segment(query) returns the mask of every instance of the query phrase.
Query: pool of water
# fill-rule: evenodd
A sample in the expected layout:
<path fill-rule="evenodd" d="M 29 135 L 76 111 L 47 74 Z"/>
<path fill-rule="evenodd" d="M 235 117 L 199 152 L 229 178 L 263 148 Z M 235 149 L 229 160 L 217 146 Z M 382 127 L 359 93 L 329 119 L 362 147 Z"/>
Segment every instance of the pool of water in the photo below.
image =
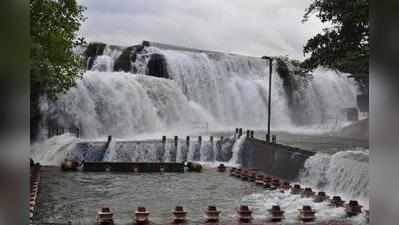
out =
<path fill-rule="evenodd" d="M 194 222 L 203 221 L 204 211 L 208 205 L 215 205 L 223 211 L 221 217 L 226 220 L 234 219 L 235 208 L 239 206 L 242 198 L 250 194 L 262 192 L 262 189 L 257 189 L 255 185 L 231 177 L 224 173 L 219 173 L 213 169 L 207 169 L 202 173 L 183 173 L 175 174 L 171 173 L 159 174 L 94 173 L 82 172 L 61 172 L 58 168 L 42 167 L 40 193 L 38 203 L 38 210 L 35 216 L 36 222 L 54 222 L 59 223 L 70 221 L 75 225 L 94 224 L 96 215 L 96 210 L 102 207 L 110 207 L 114 212 L 114 219 L 117 224 L 125 224 L 132 221 L 133 211 L 139 206 L 144 206 L 151 211 L 150 217 L 152 221 L 159 223 L 172 220 L 172 211 L 176 205 L 182 205 L 188 211 L 190 220 Z"/>
<path fill-rule="evenodd" d="M 204 212 L 208 205 L 216 205 L 221 211 L 221 223 L 228 223 L 237 220 L 235 209 L 241 204 L 247 205 L 253 210 L 254 222 L 263 223 L 269 219 L 268 210 L 275 204 L 280 205 L 285 212 L 285 223 L 297 223 L 298 210 L 304 205 L 309 205 L 316 210 L 317 221 L 346 220 L 344 208 L 331 208 L 327 202 L 319 203 L 314 203 L 311 198 L 302 198 L 298 195 L 276 191 L 269 191 L 251 182 L 245 182 L 237 178 L 228 176 L 228 173 L 219 173 L 215 169 L 207 168 L 201 173 L 185 173 L 145 174 L 98 172 L 62 172 L 59 168 L 51 167 L 43 167 L 41 174 L 41 183 L 37 209 L 34 219 L 37 223 L 65 223 L 70 220 L 73 225 L 91 225 L 95 223 L 97 209 L 104 207 L 110 207 L 114 212 L 114 219 L 116 224 L 127 224 L 133 222 L 133 212 L 139 206 L 144 206 L 151 212 L 150 217 L 152 222 L 160 224 L 171 222 L 173 218 L 172 212 L 176 205 L 182 205 L 188 212 L 188 216 L 191 223 L 197 223 L 204 222 Z M 353 225 L 366 224 L 365 212 L 349 220 Z"/>

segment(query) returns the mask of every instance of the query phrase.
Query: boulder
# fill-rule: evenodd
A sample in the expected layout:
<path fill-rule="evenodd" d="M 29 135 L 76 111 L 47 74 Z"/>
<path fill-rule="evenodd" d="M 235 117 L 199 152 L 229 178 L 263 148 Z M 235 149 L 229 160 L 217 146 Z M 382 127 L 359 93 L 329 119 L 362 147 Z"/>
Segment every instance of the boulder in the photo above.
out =
<path fill-rule="evenodd" d="M 131 63 L 135 61 L 136 58 L 134 53 L 133 52 L 133 47 L 129 47 L 123 50 L 123 51 L 114 64 L 114 71 L 119 71 L 130 72 L 132 69 Z"/>
<path fill-rule="evenodd" d="M 161 54 L 155 53 L 151 55 L 147 65 L 147 69 L 146 71 L 147 75 L 164 78 L 169 78 L 167 69 L 167 65 L 165 56 Z"/>

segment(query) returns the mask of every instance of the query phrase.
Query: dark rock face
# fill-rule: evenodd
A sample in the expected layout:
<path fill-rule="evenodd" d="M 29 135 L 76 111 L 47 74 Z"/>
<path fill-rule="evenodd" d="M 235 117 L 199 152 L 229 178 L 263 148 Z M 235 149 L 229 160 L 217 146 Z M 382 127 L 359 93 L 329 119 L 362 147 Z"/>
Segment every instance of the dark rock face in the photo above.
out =
<path fill-rule="evenodd" d="M 146 73 L 148 75 L 154 76 L 156 77 L 169 78 L 167 69 L 167 65 L 166 60 L 164 56 L 160 54 L 154 53 L 155 54 L 151 54 L 149 61 L 148 61 Z"/>
<path fill-rule="evenodd" d="M 276 69 L 279 75 L 282 79 L 283 81 L 283 85 L 284 89 L 287 94 L 288 98 L 288 104 L 291 105 L 292 105 L 292 95 L 293 83 L 290 77 L 290 72 L 287 65 L 282 59 L 278 58 L 276 59 L 277 65 L 277 69 Z"/>
<path fill-rule="evenodd" d="M 284 93 L 285 92 L 287 96 L 288 104 L 289 108 L 294 110 L 290 110 L 293 121 L 298 125 L 303 125 L 307 124 L 311 122 L 308 114 L 302 112 L 306 112 L 307 105 L 304 101 L 304 92 L 303 88 L 306 88 L 311 80 L 311 76 L 303 71 L 301 67 L 295 64 L 295 62 L 282 58 L 275 58 L 276 64 L 276 70 L 283 82 Z M 290 64 L 291 68 L 287 65 Z"/>
<path fill-rule="evenodd" d="M 131 62 L 134 62 L 136 57 L 135 58 L 135 54 L 133 54 L 133 47 L 129 47 L 123 50 L 123 51 L 114 64 L 114 71 L 119 71 L 130 72 L 132 69 Z"/>
<path fill-rule="evenodd" d="M 92 67 L 95 60 L 98 55 L 103 55 L 104 50 L 106 46 L 106 44 L 104 43 L 99 43 L 93 42 L 95 43 L 90 43 L 84 53 L 85 58 L 87 67 L 87 70 L 90 70 Z"/>

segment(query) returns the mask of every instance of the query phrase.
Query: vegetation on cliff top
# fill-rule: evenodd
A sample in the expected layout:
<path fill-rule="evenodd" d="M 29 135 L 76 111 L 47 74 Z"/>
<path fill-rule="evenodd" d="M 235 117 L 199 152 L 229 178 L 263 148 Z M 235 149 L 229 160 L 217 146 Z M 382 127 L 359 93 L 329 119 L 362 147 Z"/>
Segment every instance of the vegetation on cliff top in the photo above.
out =
<path fill-rule="evenodd" d="M 369 13 L 368 0 L 314 0 L 306 10 L 303 21 L 307 21 L 310 15 L 315 13 L 322 23 L 326 23 L 332 25 L 324 29 L 322 33 L 318 34 L 309 40 L 304 47 L 304 53 L 311 55 L 301 65 L 310 71 L 320 65 L 326 67 L 339 70 L 340 71 L 350 73 L 356 76 L 368 76 L 369 61 Z"/>

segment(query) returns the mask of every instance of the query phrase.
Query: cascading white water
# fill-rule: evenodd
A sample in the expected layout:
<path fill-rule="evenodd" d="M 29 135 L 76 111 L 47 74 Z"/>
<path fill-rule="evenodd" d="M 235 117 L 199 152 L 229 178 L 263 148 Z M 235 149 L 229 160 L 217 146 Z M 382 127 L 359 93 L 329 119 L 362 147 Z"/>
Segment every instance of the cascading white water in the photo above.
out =
<path fill-rule="evenodd" d="M 97 57 L 93 64 L 92 71 L 87 71 L 81 80 L 55 103 L 50 103 L 47 111 L 42 113 L 64 127 L 80 127 L 84 137 L 96 137 L 108 135 L 113 135 L 119 137 L 131 137 L 139 134 L 174 129 L 193 130 L 198 124 L 205 125 L 210 129 L 221 129 L 230 130 L 235 127 L 258 128 L 263 128 L 265 119 L 267 115 L 267 85 L 268 69 L 266 61 L 261 59 L 220 53 L 205 53 L 158 49 L 154 47 L 148 47 L 145 54 L 137 56 L 136 64 L 138 71 L 144 73 L 149 54 L 156 53 L 164 55 L 166 59 L 170 79 L 159 79 L 145 75 L 117 72 L 112 72 L 114 61 L 121 51 L 106 49 L 104 55 Z M 276 130 L 292 130 L 297 127 L 292 121 L 292 116 L 303 114 L 310 118 L 305 125 L 312 126 L 341 122 L 342 109 L 348 107 L 356 107 L 356 85 L 343 74 L 328 70 L 319 69 L 315 71 L 311 79 L 297 78 L 297 87 L 293 96 L 302 104 L 300 109 L 293 109 L 289 107 L 286 93 L 283 87 L 283 81 L 277 73 L 273 71 L 272 90 L 272 127 Z"/>
<path fill-rule="evenodd" d="M 355 150 L 353 151 L 342 151 L 332 155 L 319 153 L 309 158 L 305 163 L 305 169 L 300 178 L 301 182 L 330 193 L 344 194 L 346 198 L 357 199 L 362 199 L 364 200 L 368 198 L 369 188 L 369 176 L 368 172 L 369 164 L 369 150 Z"/>
<path fill-rule="evenodd" d="M 99 55 L 101 56 L 97 56 L 93 64 L 92 69 L 94 71 L 107 72 L 111 72 L 113 69 L 114 64 L 114 60 L 111 56 L 105 55 Z"/>
<path fill-rule="evenodd" d="M 179 86 L 188 99 L 197 103 L 209 112 L 215 120 L 225 126 L 236 127 L 234 126 L 254 127 L 258 127 L 263 124 L 266 117 L 267 99 L 266 79 L 268 72 L 267 61 L 257 58 L 217 53 L 207 53 L 189 52 L 170 50 L 161 50 L 160 52 L 166 57 L 169 75 Z M 273 112 L 278 113 L 280 116 L 273 120 L 273 125 L 283 127 L 290 124 L 289 112 L 284 91 L 282 91 L 282 82 L 279 76 L 273 76 Z"/>
<path fill-rule="evenodd" d="M 104 55 L 97 56 L 90 71 L 86 71 L 81 79 L 67 93 L 60 96 L 56 102 L 42 101 L 43 117 L 62 127 L 79 127 L 82 138 L 97 138 L 109 135 L 119 138 L 134 139 L 138 136 L 157 134 L 169 134 L 198 135 L 211 130 L 231 130 L 237 127 L 260 129 L 264 128 L 267 115 L 267 88 L 268 72 L 267 61 L 257 58 L 219 53 L 192 52 L 160 49 L 153 47 L 146 47 L 142 53 L 137 54 L 137 58 L 134 66 L 138 72 L 145 73 L 151 53 L 162 54 L 166 60 L 169 79 L 152 77 L 147 75 L 122 72 L 113 72 L 114 61 L 121 55 L 121 49 L 107 47 L 104 51 Z M 331 70 L 317 69 L 311 78 L 293 77 L 296 85 L 293 90 L 293 97 L 299 108 L 292 108 L 288 103 L 289 96 L 283 86 L 283 79 L 273 70 L 272 89 L 272 130 L 296 131 L 298 128 L 292 118 L 300 114 L 304 116 L 305 125 L 313 128 L 345 121 L 341 116 L 343 108 L 356 106 L 357 86 L 343 74 Z M 189 160 L 210 160 L 218 158 L 215 146 L 204 140 L 201 144 L 192 141 L 186 152 Z M 237 163 L 241 138 L 236 143 L 229 141 L 220 144 L 223 161 L 231 159 L 233 163 Z M 110 160 L 120 156 L 123 148 L 113 146 L 105 159 Z M 164 160 L 170 157 L 166 151 L 163 156 Z M 125 157 L 134 160 L 138 157 L 129 155 Z M 231 156 L 231 147 L 234 143 L 234 150 Z M 183 154 L 179 150 L 179 157 Z"/>
<path fill-rule="evenodd" d="M 356 107 L 356 96 L 358 92 L 358 88 L 355 81 L 347 78 L 348 74 L 344 74 L 323 68 L 319 68 L 312 72 L 312 77 L 307 79 L 300 77 L 293 77 L 299 85 L 297 89 L 293 90 L 295 100 L 301 106 L 300 108 L 301 114 L 296 116 L 303 116 L 307 124 L 318 126 L 326 126 L 331 129 L 334 125 L 338 127 L 339 123 L 345 122 L 345 114 L 341 111 L 346 108 Z"/>
<path fill-rule="evenodd" d="M 61 163 L 75 147 L 79 140 L 71 134 L 64 134 L 59 136 L 55 136 L 43 142 L 34 143 L 31 148 L 31 152 L 30 156 L 35 162 L 39 162 L 43 165 L 60 165 Z"/>
<path fill-rule="evenodd" d="M 230 164 L 235 165 L 239 164 L 240 163 L 240 159 L 239 156 L 241 149 L 242 151 L 242 146 L 246 139 L 246 136 L 242 135 L 241 137 L 237 138 L 237 141 L 235 141 L 232 150 L 232 156 L 229 162 Z"/>
<path fill-rule="evenodd" d="M 172 80 L 156 78 L 149 76 L 118 72 L 101 72 L 89 71 L 84 74 L 84 78 L 78 81 L 76 87 L 71 88 L 67 93 L 59 98 L 58 101 L 51 105 L 48 113 L 57 120 L 60 124 L 66 127 L 75 126 L 81 128 L 82 134 L 86 137 L 97 137 L 109 134 L 117 137 L 133 135 L 148 132 L 157 132 L 167 129 L 189 126 L 196 123 L 205 123 L 208 115 L 203 115 L 203 113 L 193 108 L 187 99 Z"/>

